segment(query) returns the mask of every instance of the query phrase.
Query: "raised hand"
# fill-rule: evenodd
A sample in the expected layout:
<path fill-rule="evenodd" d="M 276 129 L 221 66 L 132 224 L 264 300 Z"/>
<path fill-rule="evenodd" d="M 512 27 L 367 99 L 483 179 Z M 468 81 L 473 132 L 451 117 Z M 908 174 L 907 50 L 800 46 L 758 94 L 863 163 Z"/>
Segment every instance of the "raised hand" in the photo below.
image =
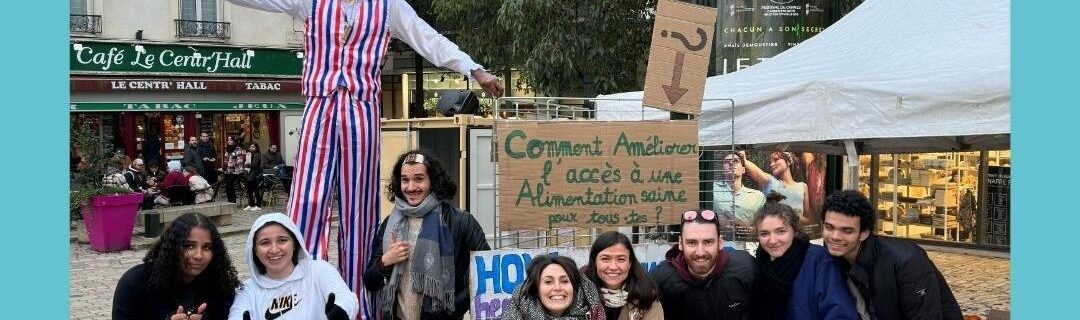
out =
<path fill-rule="evenodd" d="M 477 69 L 472 71 L 473 78 L 480 84 L 484 91 L 495 98 L 501 97 L 503 93 L 503 86 L 499 79 L 493 75 L 482 69 Z"/>
<path fill-rule="evenodd" d="M 195 313 L 191 314 L 188 315 L 188 319 L 193 320 L 202 320 L 203 316 L 203 312 L 204 313 L 207 306 L 206 303 L 201 303 L 203 304 L 200 304 Z"/>
<path fill-rule="evenodd" d="M 399 241 L 391 244 L 387 251 L 383 253 L 381 259 L 384 267 L 388 267 L 406 260 L 409 258 L 410 247 L 408 241 Z"/>
<path fill-rule="evenodd" d="M 175 313 L 170 316 L 168 320 L 185 320 L 188 318 L 187 315 L 184 310 L 183 306 L 178 306 L 178 308 Z"/>
<path fill-rule="evenodd" d="M 327 303 L 325 307 L 325 313 L 328 320 L 349 320 L 349 317 L 346 311 L 342 308 L 334 303 L 335 299 L 335 293 L 330 293 L 327 299 Z"/>

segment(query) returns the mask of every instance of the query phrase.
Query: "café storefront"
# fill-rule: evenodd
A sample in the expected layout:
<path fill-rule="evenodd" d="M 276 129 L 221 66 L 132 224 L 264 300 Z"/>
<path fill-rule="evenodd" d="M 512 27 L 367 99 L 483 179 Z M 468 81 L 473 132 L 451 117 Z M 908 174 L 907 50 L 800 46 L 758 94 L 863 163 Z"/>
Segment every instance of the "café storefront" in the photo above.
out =
<path fill-rule="evenodd" d="M 233 136 L 245 142 L 257 142 L 263 151 L 271 144 L 281 145 L 286 159 L 290 159 L 291 149 L 283 135 L 288 135 L 290 125 L 283 123 L 300 116 L 304 110 L 299 81 L 302 60 L 296 50 L 215 46 L 197 46 L 120 42 L 74 41 L 71 46 L 71 99 L 70 103 L 71 121 L 89 121 L 96 124 L 100 135 L 132 159 L 139 158 L 163 164 L 168 160 L 181 158 L 188 138 L 207 131 L 219 152 L 223 152 L 225 136 Z"/>

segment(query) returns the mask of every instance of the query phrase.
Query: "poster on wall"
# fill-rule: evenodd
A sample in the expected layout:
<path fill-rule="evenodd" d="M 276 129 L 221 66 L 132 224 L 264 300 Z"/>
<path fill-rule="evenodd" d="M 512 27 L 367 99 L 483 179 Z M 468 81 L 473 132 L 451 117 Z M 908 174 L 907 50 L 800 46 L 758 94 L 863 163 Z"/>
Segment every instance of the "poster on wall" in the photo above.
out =
<path fill-rule="evenodd" d="M 711 179 L 712 185 L 711 201 L 714 209 L 726 209 L 731 213 L 725 217 L 736 225 L 749 226 L 754 214 L 764 203 L 767 195 L 774 191 L 785 197 L 781 202 L 790 206 L 802 217 L 804 226 L 818 224 L 818 215 L 824 199 L 825 165 L 825 154 L 804 152 L 751 150 L 733 153 L 725 152 L 714 152 L 716 161 L 710 161 L 715 167 L 710 171 L 715 173 Z"/>
<path fill-rule="evenodd" d="M 525 281 L 526 269 L 533 257 L 546 254 L 552 254 L 569 257 L 575 261 L 579 267 L 584 266 L 588 263 L 589 247 L 564 247 L 562 248 L 516 249 L 507 249 L 473 252 L 469 266 L 469 292 L 472 299 L 471 312 L 473 319 L 498 319 L 509 305 L 514 290 Z M 659 263 L 665 259 L 664 254 L 672 247 L 668 244 L 636 244 L 634 247 L 635 255 L 647 272 L 651 272 Z"/>
<path fill-rule="evenodd" d="M 1011 178 L 1010 167 L 996 166 L 989 166 L 986 186 L 987 190 L 986 215 L 985 242 L 988 244 L 1001 245 L 1010 245 L 1010 192 Z"/>
<path fill-rule="evenodd" d="M 832 23 L 829 6 L 836 1 L 829 0 L 721 0 L 718 4 L 719 13 L 716 28 L 716 40 L 713 44 L 714 48 L 713 63 L 709 75 L 721 75 L 740 70 L 770 58 L 786 50 L 819 33 Z"/>

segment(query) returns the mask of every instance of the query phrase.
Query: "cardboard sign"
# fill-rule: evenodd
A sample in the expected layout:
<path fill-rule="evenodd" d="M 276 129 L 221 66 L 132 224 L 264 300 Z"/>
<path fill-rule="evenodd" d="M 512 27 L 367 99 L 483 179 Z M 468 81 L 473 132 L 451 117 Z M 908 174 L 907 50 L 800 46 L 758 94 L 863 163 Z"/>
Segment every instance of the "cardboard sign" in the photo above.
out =
<path fill-rule="evenodd" d="M 660 0 L 657 5 L 657 9 L 645 80 L 643 103 L 646 106 L 695 115 L 699 114 L 704 92 L 704 86 L 710 58 L 716 13 L 716 9 L 669 0 Z"/>
<path fill-rule="evenodd" d="M 539 122 L 509 121 L 497 125 L 499 228 L 503 230 L 534 230 L 564 227 L 603 227 L 678 223 L 681 211 L 698 208 L 698 123 L 693 121 L 589 122 Z"/>
<path fill-rule="evenodd" d="M 584 266 L 588 261 L 589 247 L 573 247 L 571 248 L 510 249 L 473 252 L 469 267 L 469 291 L 472 298 L 471 313 L 474 319 L 498 319 L 509 305 L 514 290 L 525 281 L 527 268 L 533 257 L 550 253 L 569 257 L 575 261 L 579 267 Z M 639 262 L 650 273 L 662 261 L 667 250 L 671 248 L 671 244 L 635 244 L 634 250 Z"/>

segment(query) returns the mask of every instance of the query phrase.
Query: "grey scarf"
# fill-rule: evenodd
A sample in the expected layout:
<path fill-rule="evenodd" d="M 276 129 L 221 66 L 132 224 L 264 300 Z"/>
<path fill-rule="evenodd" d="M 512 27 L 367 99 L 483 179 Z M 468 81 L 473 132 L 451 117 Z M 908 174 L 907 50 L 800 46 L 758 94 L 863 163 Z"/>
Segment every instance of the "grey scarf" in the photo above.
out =
<path fill-rule="evenodd" d="M 572 304 L 561 316 L 555 317 L 548 313 L 537 297 L 528 296 L 525 289 L 527 285 L 523 284 L 519 285 L 513 294 L 510 304 L 498 319 L 507 320 L 582 320 L 597 319 L 604 320 L 606 316 L 600 303 L 600 298 L 596 288 L 587 278 L 582 277 L 580 292 L 575 292 Z"/>
<path fill-rule="evenodd" d="M 412 206 L 400 198 L 395 198 L 395 206 L 387 221 L 382 240 L 383 253 L 389 249 L 390 245 L 409 234 L 408 218 L 422 218 L 419 235 L 413 245 L 410 257 L 411 267 L 409 271 L 413 281 L 412 290 L 431 300 L 431 304 L 425 304 L 426 312 L 435 313 L 443 311 L 454 311 L 454 272 L 453 239 L 449 227 L 442 218 L 439 201 L 433 194 L 429 194 L 418 206 Z M 385 316 L 391 314 L 404 270 L 404 263 L 397 263 L 393 268 L 389 281 L 379 294 L 379 300 Z"/>

